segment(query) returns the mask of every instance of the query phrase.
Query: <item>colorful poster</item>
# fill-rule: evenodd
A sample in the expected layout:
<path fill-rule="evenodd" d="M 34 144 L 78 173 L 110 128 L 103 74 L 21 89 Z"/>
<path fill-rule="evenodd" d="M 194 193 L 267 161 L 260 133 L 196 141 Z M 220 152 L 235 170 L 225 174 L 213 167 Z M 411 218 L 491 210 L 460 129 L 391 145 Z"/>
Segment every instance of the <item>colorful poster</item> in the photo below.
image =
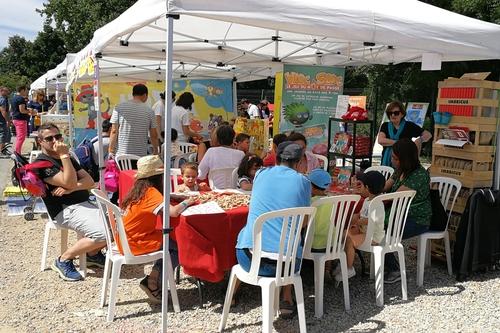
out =
<path fill-rule="evenodd" d="M 429 103 L 408 102 L 407 104 L 406 115 L 405 119 L 414 123 L 421 127 L 423 127 L 423 126 Z"/>
<path fill-rule="evenodd" d="M 195 101 L 190 115 L 191 119 L 190 129 L 208 138 L 208 130 L 223 121 L 230 121 L 233 117 L 232 80 L 176 80 L 173 84 L 177 97 L 184 92 L 191 92 L 194 96 Z M 96 124 L 97 115 L 94 105 L 94 87 L 92 83 L 84 82 L 73 85 L 74 113 L 74 129 L 76 146 L 86 138 L 92 138 L 97 135 Z M 114 106 L 132 98 L 132 88 L 135 84 L 142 83 L 148 87 L 149 97 L 146 103 L 152 107 L 160 98 L 160 93 L 164 92 L 165 86 L 163 82 L 106 82 L 100 84 L 100 91 L 101 111 L 104 119 L 110 119 Z"/>
<path fill-rule="evenodd" d="M 259 156 L 263 156 L 266 151 L 267 153 L 269 145 L 268 143 L 269 135 L 269 129 L 268 131 L 269 124 L 268 119 L 249 119 L 241 117 L 237 117 L 235 121 L 234 128 L 236 134 L 243 133 L 247 133 L 250 137 L 250 142 L 249 153 L 255 154 Z"/>
<path fill-rule="evenodd" d="M 328 123 L 329 117 L 334 117 L 337 103 L 337 95 L 342 94 L 345 71 L 344 68 L 320 66 L 285 65 L 284 70 L 283 95 L 282 100 L 280 126 L 280 132 L 286 132 L 297 131 L 303 133 L 306 137 L 308 141 L 308 148 L 315 153 L 322 154 L 326 154 L 327 150 L 328 130 Z M 334 128 L 334 132 L 339 130 Z"/>

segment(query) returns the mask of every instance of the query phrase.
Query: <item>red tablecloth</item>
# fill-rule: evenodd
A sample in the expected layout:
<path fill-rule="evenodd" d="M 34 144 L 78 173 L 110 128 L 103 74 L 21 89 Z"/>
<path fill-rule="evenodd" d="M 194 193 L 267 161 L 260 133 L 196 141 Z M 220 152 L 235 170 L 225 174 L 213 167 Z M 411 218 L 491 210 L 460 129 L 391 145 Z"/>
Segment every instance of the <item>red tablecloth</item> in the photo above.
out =
<path fill-rule="evenodd" d="M 174 230 L 173 237 L 177 242 L 180 264 L 186 274 L 211 282 L 217 282 L 223 279 L 225 271 L 229 270 L 236 263 L 235 250 L 236 241 L 240 230 L 245 226 L 248 213 L 248 207 L 240 207 L 218 214 L 210 214 L 183 216 L 169 219 Z M 124 198 L 135 182 L 135 169 L 120 172 L 119 186 L 119 193 L 120 201 Z"/>

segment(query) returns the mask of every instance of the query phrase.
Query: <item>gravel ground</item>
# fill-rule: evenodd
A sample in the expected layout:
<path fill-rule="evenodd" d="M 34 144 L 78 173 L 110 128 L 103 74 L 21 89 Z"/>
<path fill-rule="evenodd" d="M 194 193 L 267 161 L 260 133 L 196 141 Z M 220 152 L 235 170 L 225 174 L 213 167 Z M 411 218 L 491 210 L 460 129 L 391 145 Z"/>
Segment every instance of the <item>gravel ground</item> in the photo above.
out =
<path fill-rule="evenodd" d="M 44 221 L 39 215 L 35 221 L 25 222 L 22 217 L 7 217 L 5 203 L 2 198 L 1 203 L 0 239 L 0 332 L 157 332 L 161 325 L 161 307 L 147 303 L 145 295 L 138 287 L 139 281 L 152 266 L 124 266 L 117 297 L 116 317 L 112 324 L 105 321 L 105 309 L 98 308 L 103 270 L 90 270 L 86 280 L 74 283 L 64 282 L 51 270 L 39 271 L 43 235 Z M 342 288 L 335 288 L 333 282 L 325 282 L 325 316 L 321 319 L 314 318 L 313 277 L 312 266 L 304 265 L 303 274 L 304 292 L 306 299 L 307 329 L 311 332 L 500 332 L 500 272 L 490 272 L 475 276 L 469 281 L 460 283 L 446 274 L 445 266 L 439 262 L 433 262 L 433 266 L 426 269 L 423 289 L 416 287 L 416 253 L 407 248 L 408 301 L 402 301 L 400 284 L 385 286 L 385 305 L 382 309 L 375 305 L 374 282 L 365 277 L 356 276 L 350 280 L 351 312 L 344 312 Z M 215 332 L 219 322 L 227 281 L 216 284 L 206 284 L 204 288 L 205 303 L 200 307 L 197 288 L 182 274 L 180 283 L 177 287 L 182 312 L 175 314 L 170 310 L 168 314 L 168 330 L 174 332 Z M 226 327 L 229 332 L 260 332 L 260 289 L 250 286 L 242 286 L 240 304 L 232 309 Z M 278 332 L 298 332 L 298 320 L 275 319 L 273 328 Z M 9 178 L 11 162 L 3 158 L 0 162 L 0 187 L 2 191 Z M 59 243 L 58 232 L 53 232 L 50 242 L 49 260 L 53 260 L 58 254 Z M 70 242 L 74 241 L 74 235 L 70 232 Z"/>

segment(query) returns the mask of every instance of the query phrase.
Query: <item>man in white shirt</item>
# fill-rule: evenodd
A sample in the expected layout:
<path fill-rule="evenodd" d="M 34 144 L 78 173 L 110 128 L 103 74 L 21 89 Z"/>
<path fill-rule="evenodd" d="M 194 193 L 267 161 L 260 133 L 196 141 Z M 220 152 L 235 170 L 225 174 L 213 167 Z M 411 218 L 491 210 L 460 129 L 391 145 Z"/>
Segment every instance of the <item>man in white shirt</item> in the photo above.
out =
<path fill-rule="evenodd" d="M 154 111 L 157 126 L 158 136 L 162 142 L 164 135 L 164 128 L 165 106 L 165 92 L 161 93 L 160 94 L 160 100 L 157 101 L 152 107 Z M 176 95 L 174 91 L 172 91 L 172 109 L 175 105 L 175 99 Z"/>
<path fill-rule="evenodd" d="M 241 103 L 243 107 L 247 109 L 247 112 L 250 118 L 253 119 L 259 119 L 261 118 L 260 113 L 260 111 L 258 107 L 250 102 L 248 99 L 242 99 Z"/>

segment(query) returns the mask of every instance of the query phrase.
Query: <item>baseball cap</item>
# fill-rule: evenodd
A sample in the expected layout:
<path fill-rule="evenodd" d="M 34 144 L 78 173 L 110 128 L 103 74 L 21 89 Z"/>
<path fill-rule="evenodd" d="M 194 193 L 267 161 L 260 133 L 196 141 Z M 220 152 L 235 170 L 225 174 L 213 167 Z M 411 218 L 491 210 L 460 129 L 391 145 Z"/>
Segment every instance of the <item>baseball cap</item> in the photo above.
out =
<path fill-rule="evenodd" d="M 297 160 L 301 158 L 303 153 L 303 150 L 301 146 L 291 141 L 286 141 L 279 144 L 277 150 L 277 156 L 282 160 Z"/>
<path fill-rule="evenodd" d="M 386 182 L 385 178 L 380 172 L 376 171 L 370 171 L 357 175 L 357 180 L 361 181 L 364 185 L 368 187 L 370 193 L 376 195 L 382 193 L 383 190 Z"/>
<path fill-rule="evenodd" d="M 326 171 L 318 168 L 313 170 L 309 173 L 308 177 L 312 184 L 321 189 L 325 189 L 329 186 L 331 182 L 331 178 L 330 174 Z"/>

